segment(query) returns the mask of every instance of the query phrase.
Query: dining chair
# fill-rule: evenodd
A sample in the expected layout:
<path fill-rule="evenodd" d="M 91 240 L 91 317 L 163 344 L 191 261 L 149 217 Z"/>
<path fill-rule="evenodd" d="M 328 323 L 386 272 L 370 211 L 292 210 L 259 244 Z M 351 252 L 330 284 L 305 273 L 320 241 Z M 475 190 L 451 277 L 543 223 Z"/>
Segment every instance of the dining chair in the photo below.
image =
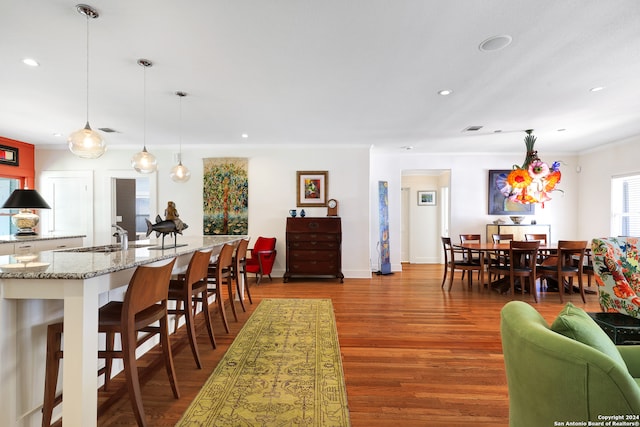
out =
<path fill-rule="evenodd" d="M 129 282 L 123 301 L 111 301 L 99 309 L 98 332 L 106 334 L 105 350 L 98 350 L 98 358 L 105 359 L 105 365 L 97 374 L 104 374 L 104 389 L 108 391 L 111 380 L 111 370 L 114 358 L 123 359 L 126 382 L 135 418 L 139 427 L 147 424 L 142 402 L 136 355 L 137 347 L 157 334 L 160 335 L 160 344 L 170 385 L 175 398 L 180 398 L 169 339 L 167 301 L 169 284 L 173 267 L 175 263 L 175 258 L 160 266 L 138 266 Z M 60 361 L 63 357 L 61 346 L 63 326 L 62 322 L 48 326 L 47 337 L 47 351 L 45 371 L 45 393 L 44 397 L 42 425 L 49 427 L 54 407 L 62 401 L 62 396 L 55 397 L 56 386 L 58 379 Z M 115 333 L 121 336 L 121 350 L 114 349 Z M 146 334 L 138 338 L 138 332 Z"/>
<path fill-rule="evenodd" d="M 470 271 L 467 276 L 468 286 L 470 289 L 472 286 L 472 271 L 479 271 L 483 268 L 479 263 L 469 262 L 465 259 L 461 258 L 464 252 L 453 247 L 450 237 L 441 237 L 441 239 L 445 256 L 445 271 L 441 287 L 443 287 L 447 276 L 447 269 L 450 273 L 449 286 L 448 290 L 451 290 L 454 278 L 454 273 L 457 269 L 463 272 Z M 464 281 L 464 276 L 462 278 Z"/>
<path fill-rule="evenodd" d="M 538 251 L 540 243 L 539 241 L 515 241 L 511 240 L 509 244 L 508 256 L 508 260 L 507 264 L 501 264 L 491 265 L 488 272 L 497 276 L 509 277 L 510 290 L 512 295 L 515 295 L 515 288 L 516 278 L 520 279 L 521 292 L 523 295 L 526 287 L 525 279 L 528 283 L 529 292 L 533 295 L 535 301 L 538 301 L 536 288 Z"/>
<path fill-rule="evenodd" d="M 460 244 L 467 243 L 481 243 L 481 234 L 459 234 Z M 464 252 L 464 258 L 466 262 L 475 263 L 479 263 L 480 259 L 480 255 L 479 251 L 468 250 Z M 485 263 L 489 263 L 490 261 L 488 257 L 485 258 Z M 462 278 L 464 279 L 465 275 L 465 271 L 463 271 Z"/>
<path fill-rule="evenodd" d="M 504 265 L 508 265 L 508 255 L 505 250 L 500 252 L 493 252 L 489 253 L 489 266 L 488 270 L 491 270 L 491 265 L 494 264 Z M 514 240 L 514 234 L 492 234 L 492 242 L 495 244 L 507 244 Z M 492 277 L 491 272 L 489 272 L 490 281 Z M 498 277 L 493 276 L 495 280 Z"/>
<path fill-rule="evenodd" d="M 202 309 L 209 338 L 213 348 L 216 349 L 216 344 L 209 312 L 207 293 L 207 288 L 208 268 L 211 257 L 212 250 L 196 251 L 192 256 L 185 274 L 179 274 L 177 278 L 170 281 L 168 293 L 168 301 L 175 301 L 175 308 L 168 309 L 168 313 L 175 315 L 174 322 L 174 333 L 178 326 L 179 320 L 183 315 L 185 318 L 185 325 L 189 343 L 197 368 L 201 369 L 202 365 L 198 349 L 195 328 L 195 307 L 198 301 L 202 301 Z M 193 300 L 199 296 L 196 302 Z"/>
<path fill-rule="evenodd" d="M 559 297 L 562 304 L 563 300 L 565 279 L 567 280 L 569 294 L 573 293 L 573 279 L 577 278 L 580 293 L 582 300 L 586 303 L 583 281 L 583 267 L 585 252 L 586 254 L 587 241 L 575 241 L 559 240 L 557 247 L 557 252 L 555 265 L 548 265 L 548 259 L 541 265 L 538 266 L 538 270 L 541 275 L 557 280 Z"/>
<path fill-rule="evenodd" d="M 549 265 L 555 265 L 557 261 L 556 260 L 557 255 L 555 250 L 539 250 L 538 259 L 538 264 L 540 265 L 544 264 Z M 530 233 L 525 235 L 525 241 L 539 241 L 541 246 L 547 246 L 548 242 L 547 234 L 543 233 Z"/>

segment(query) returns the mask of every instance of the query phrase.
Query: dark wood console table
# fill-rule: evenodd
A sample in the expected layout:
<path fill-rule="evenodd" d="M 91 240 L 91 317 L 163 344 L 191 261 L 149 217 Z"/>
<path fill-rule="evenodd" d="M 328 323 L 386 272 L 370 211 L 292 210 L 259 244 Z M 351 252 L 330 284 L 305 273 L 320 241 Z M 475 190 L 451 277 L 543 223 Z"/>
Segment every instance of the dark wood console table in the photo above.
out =
<path fill-rule="evenodd" d="M 328 276 L 339 278 L 342 284 L 344 276 L 341 270 L 341 242 L 342 238 L 340 217 L 312 217 L 296 218 L 288 217 L 286 228 L 286 270 L 284 276 L 285 284 L 291 277 Z"/>

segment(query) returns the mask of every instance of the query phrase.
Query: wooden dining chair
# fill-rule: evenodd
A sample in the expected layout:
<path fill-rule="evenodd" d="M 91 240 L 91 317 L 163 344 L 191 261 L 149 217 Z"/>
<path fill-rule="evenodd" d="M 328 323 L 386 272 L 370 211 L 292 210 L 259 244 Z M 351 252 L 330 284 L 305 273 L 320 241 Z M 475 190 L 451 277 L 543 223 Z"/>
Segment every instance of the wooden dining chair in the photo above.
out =
<path fill-rule="evenodd" d="M 555 265 L 557 261 L 556 260 L 556 250 L 539 250 L 538 259 L 538 264 L 541 265 L 545 264 L 548 265 Z M 548 242 L 548 238 L 547 234 L 543 233 L 529 233 L 525 235 L 525 241 L 539 241 L 541 246 L 547 246 Z"/>
<path fill-rule="evenodd" d="M 195 328 L 195 307 L 198 301 L 202 301 L 202 311 L 204 315 L 205 323 L 211 344 L 215 350 L 216 344 L 209 312 L 207 293 L 207 288 L 208 268 L 211 257 L 212 249 L 204 251 L 195 251 L 191 258 L 185 274 L 180 274 L 177 278 L 170 281 L 168 293 L 168 299 L 175 302 L 175 308 L 168 309 L 168 313 L 175 315 L 174 322 L 174 333 L 178 326 L 179 320 L 183 315 L 185 318 L 185 325 L 190 346 L 197 368 L 201 369 L 202 365 L 198 349 Z M 197 297 L 197 301 L 193 300 Z"/>
<path fill-rule="evenodd" d="M 460 244 L 467 243 L 481 243 L 481 234 L 459 234 Z M 464 253 L 464 261 L 471 263 L 479 263 L 480 259 L 480 255 L 479 251 L 466 250 Z M 484 262 L 488 264 L 490 261 L 487 256 Z M 462 278 L 464 279 L 465 275 L 465 271 L 463 271 Z M 479 278 L 479 272 L 478 275 Z"/>
<path fill-rule="evenodd" d="M 516 279 L 520 279 L 521 292 L 523 295 L 526 288 L 525 281 L 527 282 L 529 291 L 533 296 L 535 301 L 538 301 L 536 288 L 537 274 L 537 266 L 538 250 L 540 243 L 539 241 L 512 241 L 509 242 L 508 260 L 507 264 L 501 264 L 491 265 L 488 272 L 497 276 L 509 276 L 509 281 L 511 294 L 515 296 L 515 285 Z"/>
<path fill-rule="evenodd" d="M 557 247 L 557 255 L 555 265 L 547 265 L 547 259 L 543 265 L 538 265 L 538 270 L 541 275 L 553 278 L 558 281 L 558 291 L 561 304 L 563 300 L 565 279 L 567 279 L 568 289 L 570 295 L 573 291 L 573 279 L 577 278 L 579 289 L 583 302 L 586 302 L 583 283 L 583 266 L 587 243 L 587 241 L 573 241 L 559 240 Z"/>
<path fill-rule="evenodd" d="M 174 397 L 180 398 L 169 339 L 167 302 L 169 282 L 175 262 L 175 258 L 161 266 L 138 266 L 131 278 L 123 301 L 111 301 L 99 309 L 98 333 L 106 333 L 106 349 L 98 351 L 98 358 L 105 359 L 105 366 L 98 373 L 105 373 L 104 389 L 108 390 L 111 380 L 111 371 L 113 359 L 118 358 L 123 359 L 126 382 L 135 418 L 139 427 L 147 424 L 142 402 L 136 355 L 137 347 L 155 335 L 159 335 L 166 370 Z M 63 323 L 57 323 L 48 327 L 47 338 L 47 351 L 45 373 L 45 389 L 42 425 L 48 427 L 52 417 L 53 408 L 62 401 L 62 396 L 55 397 L 56 386 L 58 379 L 60 361 L 63 357 L 61 346 L 61 338 L 63 331 Z M 122 350 L 115 350 L 115 334 L 120 334 Z M 138 332 L 144 332 L 145 335 L 138 338 Z"/>
<path fill-rule="evenodd" d="M 508 265 L 508 254 L 504 251 L 496 252 L 498 251 L 489 253 L 489 263 L 488 270 L 490 270 L 491 265 L 495 264 L 504 265 Z M 495 244 L 507 244 L 514 240 L 514 234 L 492 234 L 492 242 Z M 491 272 L 489 272 L 490 280 L 492 276 Z M 498 277 L 493 276 L 494 279 Z"/>
<path fill-rule="evenodd" d="M 479 271 L 483 268 L 479 263 L 469 262 L 465 259 L 461 258 L 464 252 L 453 247 L 450 237 L 441 237 L 441 239 L 445 256 L 445 273 L 441 287 L 443 287 L 447 276 L 447 269 L 450 273 L 449 284 L 448 290 L 451 290 L 454 278 L 454 272 L 457 270 L 464 272 L 469 271 L 467 277 L 468 287 L 472 288 L 472 271 Z"/>

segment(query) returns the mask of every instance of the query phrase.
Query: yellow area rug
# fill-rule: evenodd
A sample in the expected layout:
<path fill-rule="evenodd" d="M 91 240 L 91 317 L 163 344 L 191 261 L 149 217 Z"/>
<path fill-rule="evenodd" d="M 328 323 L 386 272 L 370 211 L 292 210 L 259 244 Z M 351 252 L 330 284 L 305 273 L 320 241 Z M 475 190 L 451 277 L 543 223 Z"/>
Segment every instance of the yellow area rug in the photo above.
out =
<path fill-rule="evenodd" d="M 261 302 L 231 345 L 201 390 L 176 426 L 337 426 L 350 426 L 350 422 L 337 333 L 331 299 L 266 299 Z"/>

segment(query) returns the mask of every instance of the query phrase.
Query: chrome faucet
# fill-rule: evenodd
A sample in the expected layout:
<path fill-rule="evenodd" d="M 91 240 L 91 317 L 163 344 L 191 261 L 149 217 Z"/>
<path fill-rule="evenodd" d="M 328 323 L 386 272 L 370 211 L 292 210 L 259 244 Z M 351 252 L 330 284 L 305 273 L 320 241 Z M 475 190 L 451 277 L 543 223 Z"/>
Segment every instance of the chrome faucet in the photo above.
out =
<path fill-rule="evenodd" d="M 128 234 L 127 230 L 126 230 L 120 226 L 113 223 L 112 227 L 116 229 L 116 231 L 113 235 L 121 245 L 121 250 L 127 250 L 128 248 Z"/>

